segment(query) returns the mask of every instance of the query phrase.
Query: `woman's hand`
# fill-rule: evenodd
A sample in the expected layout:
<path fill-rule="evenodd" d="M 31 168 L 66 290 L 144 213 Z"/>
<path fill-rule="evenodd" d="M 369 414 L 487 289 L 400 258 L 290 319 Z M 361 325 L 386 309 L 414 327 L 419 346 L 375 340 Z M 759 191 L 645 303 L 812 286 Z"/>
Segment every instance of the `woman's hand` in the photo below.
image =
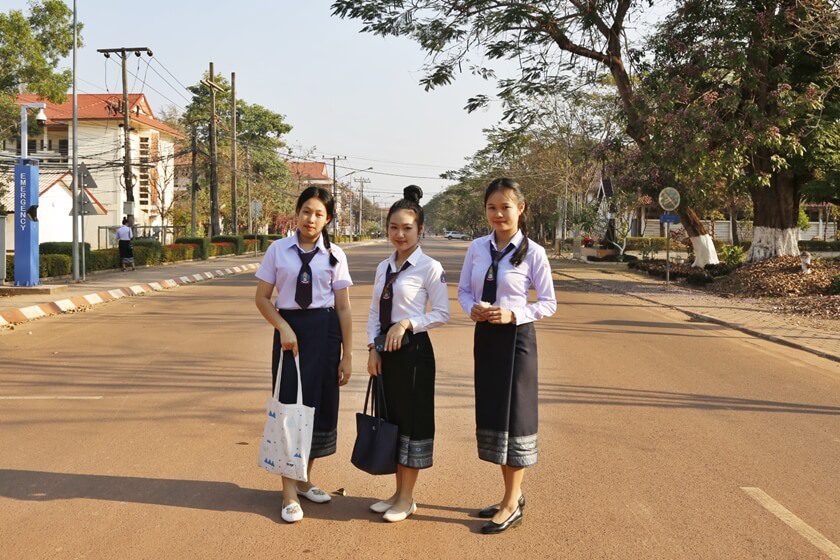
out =
<path fill-rule="evenodd" d="M 485 318 L 492 324 L 509 324 L 515 322 L 515 317 L 512 311 L 508 309 L 492 306 L 486 309 Z"/>
<path fill-rule="evenodd" d="M 349 381 L 351 376 L 352 368 L 352 358 L 348 352 L 342 358 L 339 365 L 338 370 L 338 385 L 341 386 L 346 385 Z"/>
<path fill-rule="evenodd" d="M 373 376 L 377 376 L 381 374 L 381 358 L 378 352 L 374 349 L 370 349 L 369 352 L 368 367 L 368 371 L 369 375 Z"/>
<path fill-rule="evenodd" d="M 386 336 L 385 346 L 385 350 L 393 352 L 399 350 L 401 346 L 403 337 L 407 329 L 403 324 L 403 323 L 408 321 L 403 320 L 398 322 L 391 326 Z"/>
<path fill-rule="evenodd" d="M 278 328 L 279 333 L 280 331 L 281 346 L 284 351 L 293 351 L 294 356 L 298 356 L 298 343 L 296 335 L 292 329 L 287 323 Z"/>
<path fill-rule="evenodd" d="M 476 322 L 482 322 L 487 321 L 486 315 L 487 307 L 479 304 L 475 304 L 471 309 L 470 315 L 470 319 Z"/>

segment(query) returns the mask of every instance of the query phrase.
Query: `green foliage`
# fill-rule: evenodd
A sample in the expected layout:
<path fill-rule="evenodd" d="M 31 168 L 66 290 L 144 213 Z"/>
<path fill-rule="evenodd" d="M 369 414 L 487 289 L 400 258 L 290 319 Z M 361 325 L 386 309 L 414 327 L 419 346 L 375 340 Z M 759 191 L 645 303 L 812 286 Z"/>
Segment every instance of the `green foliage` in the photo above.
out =
<path fill-rule="evenodd" d="M 150 259 L 154 261 L 161 262 L 164 260 L 163 255 L 163 247 L 161 243 L 155 239 L 142 238 L 144 239 L 135 239 L 132 243 L 135 253 L 135 263 L 137 263 L 137 257 L 136 253 L 137 249 L 142 248 L 148 249 Z"/>
<path fill-rule="evenodd" d="M 85 267 L 87 271 L 91 272 L 119 268 L 120 264 L 119 251 L 115 248 L 109 249 L 102 249 L 91 251 L 86 258 Z M 135 263 L 137 263 L 137 253 L 135 250 Z"/>
<path fill-rule="evenodd" d="M 72 259 L 70 256 L 58 254 L 41 255 L 39 265 L 41 278 L 63 276 L 71 274 L 72 270 Z"/>
<path fill-rule="evenodd" d="M 797 227 L 802 231 L 806 231 L 810 226 L 810 220 L 807 214 L 804 209 L 800 206 L 798 213 Z"/>
<path fill-rule="evenodd" d="M 840 240 L 831 241 L 813 240 L 800 240 L 797 246 L 802 250 L 821 252 L 835 252 L 840 251 Z"/>
<path fill-rule="evenodd" d="M 175 240 L 175 244 L 193 244 L 197 246 L 195 253 L 195 257 L 206 261 L 210 254 L 209 249 L 210 239 L 206 237 L 180 237 Z"/>
<path fill-rule="evenodd" d="M 164 246 L 162 250 L 163 262 L 173 262 L 189 260 L 193 260 L 198 249 L 198 245 L 194 244 L 177 243 Z"/>
<path fill-rule="evenodd" d="M 231 236 L 221 235 L 219 236 L 215 236 L 211 238 L 211 243 L 219 243 L 223 242 L 232 243 L 235 248 L 235 254 L 241 254 L 245 251 L 244 236 Z"/>
<path fill-rule="evenodd" d="M 211 242 L 210 245 L 209 255 L 215 257 L 227 255 L 232 255 L 236 254 L 236 245 L 231 242 Z"/>
<path fill-rule="evenodd" d="M 745 251 L 743 247 L 731 245 L 723 245 L 718 252 L 720 261 L 728 265 L 739 265 L 745 260 Z"/>
<path fill-rule="evenodd" d="M 66 255 L 72 257 L 72 242 L 44 242 L 39 245 L 39 251 L 40 255 L 57 254 Z M 86 257 L 91 254 L 91 247 L 89 243 L 83 243 Z"/>
<path fill-rule="evenodd" d="M 19 120 L 14 98 L 21 91 L 41 95 L 55 102 L 63 102 L 71 82 L 70 70 L 56 71 L 57 65 L 72 50 L 72 12 L 65 2 L 58 0 L 33 0 L 29 5 L 29 13 L 14 9 L 0 14 L 0 80 L 0 129 L 12 128 Z"/>
<path fill-rule="evenodd" d="M 643 259 L 648 259 L 657 252 L 665 251 L 666 247 L 666 237 L 628 237 L 625 251 L 636 251 L 640 252 Z"/>
<path fill-rule="evenodd" d="M 840 295 L 840 274 L 833 276 L 828 290 L 829 294 L 836 295 Z"/>

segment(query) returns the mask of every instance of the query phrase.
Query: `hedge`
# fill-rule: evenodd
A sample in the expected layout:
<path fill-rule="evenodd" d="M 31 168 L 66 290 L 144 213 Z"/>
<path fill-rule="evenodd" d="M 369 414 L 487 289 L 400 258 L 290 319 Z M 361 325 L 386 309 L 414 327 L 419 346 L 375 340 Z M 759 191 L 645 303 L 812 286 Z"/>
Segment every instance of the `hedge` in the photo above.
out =
<path fill-rule="evenodd" d="M 229 255 L 236 254 L 236 245 L 231 242 L 212 242 L 210 245 L 210 256 L 216 256 Z"/>
<path fill-rule="evenodd" d="M 840 240 L 831 241 L 815 240 L 802 240 L 798 243 L 800 250 L 814 251 L 831 252 L 840 251 Z"/>
<path fill-rule="evenodd" d="M 206 261 L 210 254 L 210 239 L 206 237 L 182 237 L 175 239 L 175 244 L 191 244 L 196 245 L 195 257 Z"/>
<path fill-rule="evenodd" d="M 234 245 L 235 249 L 235 254 L 241 254 L 245 252 L 244 237 L 236 235 L 230 236 L 220 235 L 218 236 L 214 236 L 210 239 L 212 243 L 230 243 Z"/>
<path fill-rule="evenodd" d="M 164 246 L 162 250 L 163 258 L 164 262 L 174 262 L 178 261 L 191 260 L 195 258 L 195 254 L 198 249 L 198 245 L 192 244 L 177 243 Z"/>
<path fill-rule="evenodd" d="M 72 257 L 72 242 L 44 242 L 39 245 L 39 251 L 40 255 L 53 254 L 57 254 L 66 255 Z M 91 251 L 91 247 L 89 243 L 84 243 L 85 256 L 89 255 Z"/>
<path fill-rule="evenodd" d="M 152 260 L 163 261 L 163 247 L 161 243 L 155 239 L 149 238 L 143 238 L 139 239 L 135 239 L 132 243 L 135 253 L 138 248 L 148 248 L 152 254 L 151 256 Z"/>
<path fill-rule="evenodd" d="M 69 275 L 72 271 L 72 257 L 60 254 L 47 254 L 40 256 L 39 263 L 39 277 L 44 278 Z M 14 255 L 6 255 L 6 281 L 10 282 L 14 281 Z"/>

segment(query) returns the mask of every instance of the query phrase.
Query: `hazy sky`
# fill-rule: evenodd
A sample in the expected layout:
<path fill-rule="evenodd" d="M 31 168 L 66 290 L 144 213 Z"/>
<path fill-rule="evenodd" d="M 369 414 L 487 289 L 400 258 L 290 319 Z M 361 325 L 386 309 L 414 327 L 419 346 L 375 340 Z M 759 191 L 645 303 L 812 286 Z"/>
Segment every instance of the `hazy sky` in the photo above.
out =
<path fill-rule="evenodd" d="M 448 183 L 435 177 L 441 172 L 462 166 L 465 158 L 483 146 L 483 129 L 497 123 L 500 113 L 498 107 L 469 115 L 462 109 L 467 99 L 477 93 L 493 93 L 495 84 L 464 74 L 452 85 L 427 93 L 418 85 L 425 56 L 416 44 L 406 39 L 383 38 L 358 33 L 359 22 L 331 17 L 328 0 L 302 0 L 217 2 L 190 0 L 129 2 L 122 0 L 78 0 L 79 20 L 85 25 L 82 34 L 85 45 L 79 52 L 79 92 L 121 92 L 119 68 L 114 58 L 107 62 L 95 49 L 127 46 L 152 48 L 156 58 L 184 85 L 193 85 L 213 60 L 217 74 L 236 72 L 237 96 L 249 102 L 258 103 L 284 115 L 294 128 L 286 140 L 295 151 L 317 147 L 317 155 L 342 155 L 348 158 L 339 162 L 338 176 L 372 166 L 374 171 L 353 174 L 371 179 L 364 189 L 384 202 L 392 202 L 407 184 L 415 183 L 423 187 L 428 199 Z M 131 92 L 144 91 L 156 110 L 167 105 L 186 106 L 189 94 L 157 64 L 131 57 L 129 69 L 141 78 L 129 77 Z M 0 10 L 25 8 L 26 0 L 0 0 Z M 153 71 L 158 70 L 169 84 Z M 393 177 L 388 173 L 413 177 Z"/>

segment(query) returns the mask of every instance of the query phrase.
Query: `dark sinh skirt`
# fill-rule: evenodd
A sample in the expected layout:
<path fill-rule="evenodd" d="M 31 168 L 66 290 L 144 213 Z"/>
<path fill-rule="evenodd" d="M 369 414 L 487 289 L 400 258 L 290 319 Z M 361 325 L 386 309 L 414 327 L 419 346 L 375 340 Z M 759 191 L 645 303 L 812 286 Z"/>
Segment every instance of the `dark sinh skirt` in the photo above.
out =
<path fill-rule="evenodd" d="M 480 322 L 476 324 L 474 340 L 476 417 L 478 452 L 480 459 L 497 464 L 515 467 L 527 467 L 537 463 L 538 393 L 538 367 L 535 329 L 533 323 L 500 325 Z"/>
<path fill-rule="evenodd" d="M 430 468 L 433 463 L 433 445 L 435 429 L 434 412 L 435 360 L 432 344 L 427 332 L 412 334 L 408 345 L 395 352 L 384 352 L 380 354 L 382 358 L 382 378 L 385 393 L 388 421 L 399 426 L 398 463 L 404 466 L 417 469 Z"/>
<path fill-rule="evenodd" d="M 119 240 L 119 255 L 121 260 L 125 261 L 133 259 L 133 251 L 132 244 L 130 240 Z"/>
<path fill-rule="evenodd" d="M 315 408 L 313 437 L 310 458 L 327 457 L 336 451 L 337 426 L 339 403 L 338 367 L 340 361 L 342 337 L 338 317 L 334 309 L 319 308 L 303 310 L 279 310 L 282 317 L 289 323 L 297 338 L 298 342 L 304 404 Z M 297 378 L 293 353 L 285 351 L 282 377 L 279 396 L 282 403 L 295 404 L 297 397 Z M 276 380 L 281 349 L 279 332 L 275 329 L 272 359 L 272 391 Z"/>

